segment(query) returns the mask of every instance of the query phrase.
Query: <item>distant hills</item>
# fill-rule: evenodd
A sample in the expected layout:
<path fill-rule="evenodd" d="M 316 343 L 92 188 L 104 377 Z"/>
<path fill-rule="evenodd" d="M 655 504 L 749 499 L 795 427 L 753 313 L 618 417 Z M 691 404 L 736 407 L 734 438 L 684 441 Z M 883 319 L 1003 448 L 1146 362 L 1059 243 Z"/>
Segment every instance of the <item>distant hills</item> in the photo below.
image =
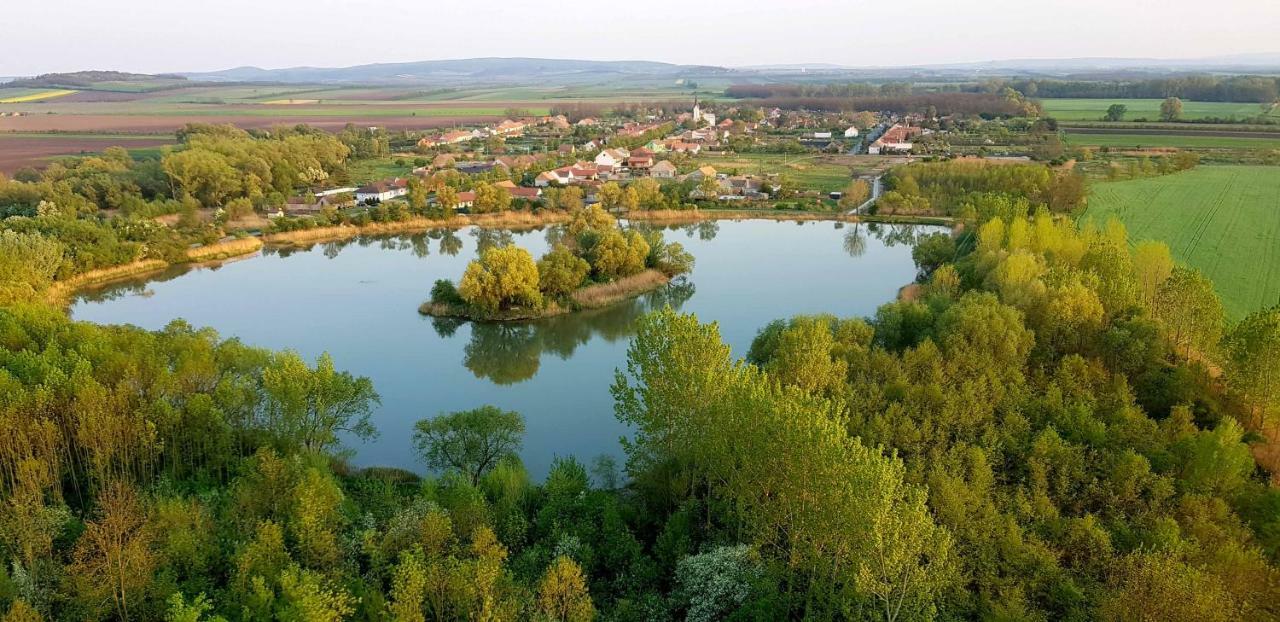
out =
<path fill-rule="evenodd" d="M 679 81 L 698 82 L 705 86 L 741 83 L 866 81 L 966 81 L 996 77 L 1035 78 L 1137 79 L 1190 73 L 1263 74 L 1280 75 L 1280 53 L 1259 53 L 1189 59 L 1095 58 L 1053 59 L 1017 59 L 904 66 L 872 67 L 825 63 L 797 63 L 731 67 L 677 64 L 648 61 L 612 61 L 497 57 L 372 64 L 343 67 L 298 67 L 275 69 L 240 67 L 218 71 L 151 75 L 106 71 L 84 71 L 15 79 L 6 86 L 93 88 L 97 85 L 126 85 L 131 89 L 151 90 L 203 83 L 255 83 L 393 86 L 534 85 L 555 86 L 629 84 L 673 84 Z"/>
<path fill-rule="evenodd" d="M 608 61 L 524 58 L 480 58 L 362 65 L 337 68 L 303 67 L 272 69 L 245 67 L 202 73 L 181 73 L 190 80 L 210 82 L 257 82 L 404 85 L 513 84 L 563 85 L 644 80 L 658 81 L 691 80 L 746 82 L 785 80 L 967 79 L 995 76 L 1022 77 L 1062 77 L 1078 74 L 1132 78 L 1137 76 L 1197 72 L 1248 73 L 1280 73 L 1280 54 L 1246 54 L 1194 59 L 1095 58 L 1058 59 L 1020 59 L 888 67 L 861 67 L 829 63 L 764 65 L 737 67 L 690 65 L 645 61 Z"/>
<path fill-rule="evenodd" d="M 646 61 L 605 61 L 523 58 L 475 58 L 398 63 L 383 63 L 337 68 L 299 67 L 279 69 L 263 69 L 255 67 L 242 67 L 220 71 L 181 74 L 192 80 L 210 82 L 272 82 L 295 83 L 452 85 L 462 83 L 526 83 L 564 85 L 632 79 L 652 79 L 667 80 L 731 74 L 733 70 L 720 67 L 685 65 Z"/>
<path fill-rule="evenodd" d="M 185 77 L 171 74 L 143 74 L 114 71 L 93 71 L 45 74 L 29 78 L 16 78 L 8 82 L 7 86 L 18 87 L 91 88 L 105 83 L 152 84 L 159 86 L 171 85 L 175 82 L 187 81 Z"/>

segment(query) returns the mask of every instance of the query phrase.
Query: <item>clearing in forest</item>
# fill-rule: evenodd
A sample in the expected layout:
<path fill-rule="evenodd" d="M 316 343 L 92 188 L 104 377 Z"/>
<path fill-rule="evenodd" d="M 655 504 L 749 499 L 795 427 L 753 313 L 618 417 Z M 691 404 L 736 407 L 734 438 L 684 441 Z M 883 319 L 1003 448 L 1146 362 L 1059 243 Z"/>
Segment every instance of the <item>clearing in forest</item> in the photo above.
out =
<path fill-rule="evenodd" d="M 1101 223 L 1114 216 L 1127 226 L 1131 240 L 1155 239 L 1167 242 L 1177 260 L 1200 270 L 1215 282 L 1229 318 L 1234 321 L 1253 311 L 1280 304 L 1280 168 L 1261 166 L 1202 166 L 1180 173 L 1150 178 L 1095 184 L 1084 218 Z"/>

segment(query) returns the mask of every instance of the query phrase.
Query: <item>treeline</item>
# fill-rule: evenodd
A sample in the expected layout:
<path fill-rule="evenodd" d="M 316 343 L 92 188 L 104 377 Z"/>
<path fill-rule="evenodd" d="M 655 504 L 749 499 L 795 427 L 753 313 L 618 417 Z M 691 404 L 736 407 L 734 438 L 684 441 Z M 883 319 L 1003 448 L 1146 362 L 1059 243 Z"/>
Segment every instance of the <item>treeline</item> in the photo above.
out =
<path fill-rule="evenodd" d="M 1012 80 L 1007 85 L 1031 97 L 1053 98 L 1124 99 L 1160 99 L 1175 97 L 1196 101 L 1272 103 L 1280 98 L 1280 78 L 1268 76 L 1228 76 L 1194 75 L 1180 77 L 1142 80 L 1092 81 L 1064 80 Z"/>
<path fill-rule="evenodd" d="M 1035 104 L 1015 94 L 1005 93 L 965 93 L 951 92 L 895 95 L 846 96 L 794 96 L 772 95 L 765 97 L 742 99 L 739 104 L 745 106 L 788 109 L 799 109 L 826 112 L 883 111 L 904 114 L 962 115 L 996 117 L 1036 116 L 1039 112 Z"/>
<path fill-rule="evenodd" d="M 767 84 L 733 85 L 725 89 L 725 96 L 742 99 L 792 98 L 847 98 L 957 92 L 974 93 L 997 93 L 1008 86 L 1028 97 L 1067 98 L 1161 99 L 1175 97 L 1198 101 L 1273 103 L 1280 97 L 1280 79 L 1272 76 L 1239 76 L 1189 75 L 1175 77 L 1140 80 L 1121 80 L 997 79 L 975 83 L 919 86 L 907 82 L 827 84 Z"/>
<path fill-rule="evenodd" d="M 994 164 L 979 160 L 952 160 L 939 162 L 918 162 L 893 168 L 884 177 L 886 191 L 874 206 L 879 214 L 932 214 L 956 216 L 981 222 L 996 217 L 1009 219 L 1017 217 L 1025 218 L 1041 208 L 1060 213 L 1071 212 L 1083 207 L 1087 197 L 1087 186 L 1083 175 L 1070 171 L 1060 171 L 1041 164 Z"/>
<path fill-rule="evenodd" d="M 35 298 L 53 284 L 88 272 L 143 260 L 182 261 L 190 246 L 211 243 L 225 236 L 221 226 L 229 219 L 250 215 L 257 209 L 281 205 L 296 192 L 345 177 L 349 148 L 334 136 L 302 125 L 253 135 L 230 126 L 189 125 L 178 133 L 183 146 L 163 153 L 159 159 L 134 159 L 125 148 L 109 147 L 102 155 L 56 161 L 38 173 L 29 169 L 18 172 L 12 180 L 0 177 L 0 304 Z M 161 224 L 155 216 L 176 215 L 173 223 Z M 200 210 L 207 210 L 213 217 L 201 217 Z"/>
<path fill-rule="evenodd" d="M 910 83 L 886 83 L 882 84 L 858 83 L 836 84 L 761 84 L 731 85 L 725 89 L 725 96 L 740 99 L 761 99 L 782 97 L 791 98 L 840 98 L 886 96 L 899 96 L 912 94 L 915 89 Z"/>
<path fill-rule="evenodd" d="M 1257 468 L 1242 424 L 1257 409 L 1280 417 L 1280 396 L 1268 391 L 1280 371 L 1257 372 L 1280 349 L 1280 308 L 1260 313 L 1225 333 L 1222 307 L 1205 276 L 1175 265 L 1163 243 L 1131 244 L 1117 223 L 1102 230 L 1040 215 L 1034 219 L 994 220 L 957 240 L 947 233 L 926 237 L 915 251 L 926 281 L 915 299 L 882 306 L 870 322 L 811 315 L 773 323 L 759 335 L 747 358 L 773 380 L 834 410 L 827 419 L 867 446 L 882 446 L 902 460 L 902 483 L 880 485 L 907 498 L 928 494 L 924 517 L 897 505 L 872 543 L 892 542 L 893 555 L 850 556 L 848 565 L 872 558 L 892 569 L 894 579 L 852 591 L 871 603 L 885 593 L 930 617 L 965 619 L 1241 620 L 1276 618 L 1279 495 Z M 722 454 L 714 441 L 688 432 L 686 420 L 706 429 L 753 430 L 720 413 L 736 410 L 673 400 L 648 410 L 659 441 L 698 448 L 682 465 L 713 458 L 744 472 L 763 459 Z M 686 360 L 690 353 L 707 351 L 701 340 L 685 337 L 656 360 Z M 706 468 L 690 487 L 716 491 L 726 482 L 724 472 Z M 1202 361 L 1223 361 L 1226 394 Z M 728 507 L 758 507 L 717 496 Z M 826 474 L 821 457 L 808 473 Z M 808 510 L 825 511 L 818 496 Z M 844 568 L 856 578 L 868 571 Z M 839 593 L 823 584 L 820 594 Z"/>

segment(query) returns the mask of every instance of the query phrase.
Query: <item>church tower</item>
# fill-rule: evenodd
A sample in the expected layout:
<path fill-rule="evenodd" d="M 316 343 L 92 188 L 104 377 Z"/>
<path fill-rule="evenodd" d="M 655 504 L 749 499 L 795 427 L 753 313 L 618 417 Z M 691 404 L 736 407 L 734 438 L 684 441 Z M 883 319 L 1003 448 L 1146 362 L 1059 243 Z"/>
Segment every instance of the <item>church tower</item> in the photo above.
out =
<path fill-rule="evenodd" d="M 701 123 L 702 119 L 703 121 L 702 112 L 697 98 L 695 95 L 695 100 L 692 111 L 692 119 L 695 125 Z"/>

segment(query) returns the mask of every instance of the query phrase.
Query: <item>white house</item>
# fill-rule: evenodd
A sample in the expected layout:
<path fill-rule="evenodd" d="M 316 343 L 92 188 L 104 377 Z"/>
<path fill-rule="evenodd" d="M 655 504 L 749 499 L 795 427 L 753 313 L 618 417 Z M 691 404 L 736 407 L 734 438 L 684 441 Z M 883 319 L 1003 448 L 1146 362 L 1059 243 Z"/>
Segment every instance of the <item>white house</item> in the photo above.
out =
<path fill-rule="evenodd" d="M 857 128 L 852 126 L 845 130 L 844 135 L 845 138 L 854 138 L 860 136 Z"/>
<path fill-rule="evenodd" d="M 625 162 L 629 156 L 629 152 L 624 149 L 605 149 L 596 155 L 594 159 L 595 164 L 601 166 L 607 166 L 614 167 L 619 166 Z"/>
<path fill-rule="evenodd" d="M 398 178 L 390 181 L 380 181 L 358 188 L 355 195 L 356 201 L 362 203 L 369 200 L 375 200 L 379 202 L 401 197 L 406 195 L 408 191 L 407 182 Z"/>
<path fill-rule="evenodd" d="M 816 132 L 812 135 L 814 139 L 829 139 L 833 137 L 832 132 Z"/>

